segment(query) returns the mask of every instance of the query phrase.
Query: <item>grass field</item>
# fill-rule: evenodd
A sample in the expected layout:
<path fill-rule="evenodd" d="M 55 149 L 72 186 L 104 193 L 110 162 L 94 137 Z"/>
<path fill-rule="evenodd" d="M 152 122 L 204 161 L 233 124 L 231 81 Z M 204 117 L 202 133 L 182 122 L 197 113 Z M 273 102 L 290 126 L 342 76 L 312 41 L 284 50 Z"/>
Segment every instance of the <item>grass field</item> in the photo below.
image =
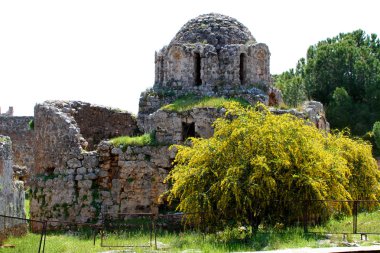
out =
<path fill-rule="evenodd" d="M 342 232 L 352 233 L 352 217 L 346 217 L 339 220 L 332 220 L 323 226 L 310 228 L 310 231 L 321 232 L 321 234 L 305 234 L 302 228 L 266 229 L 266 233 L 259 232 L 252 235 L 238 229 L 227 229 L 221 232 L 205 235 L 198 232 L 173 233 L 165 232 L 157 232 L 157 245 L 160 252 L 182 252 L 186 250 L 221 253 L 221 252 L 265 250 L 292 248 L 313 247 L 311 248 L 321 247 L 338 246 L 342 245 Z M 109 250 L 129 249 L 121 247 L 116 248 L 110 247 L 101 247 L 100 234 L 97 235 L 95 245 L 93 245 L 93 235 L 91 229 L 83 232 L 56 232 L 48 234 L 46 240 L 46 248 L 45 252 L 59 253 L 72 252 L 84 253 L 93 252 L 103 252 Z M 149 232 L 143 231 L 138 231 L 133 233 L 118 235 L 109 233 L 104 241 L 104 244 L 116 246 L 129 245 L 149 246 L 150 238 Z M 37 252 L 41 235 L 30 233 L 25 236 L 20 238 L 9 238 L 5 244 L 14 245 L 14 248 L 6 248 L 0 249 L 0 252 L 21 252 L 19 253 Z M 371 213 L 363 213 L 358 216 L 358 232 L 380 232 L 380 211 L 376 211 Z M 359 234 L 353 235 L 349 234 L 347 238 L 348 242 L 355 242 L 362 245 L 370 245 L 374 242 L 380 242 L 380 235 L 369 234 L 369 241 L 361 241 Z M 134 247 L 132 252 L 150 252 L 150 247 Z M 324 234 L 333 233 L 328 241 Z"/>
<path fill-rule="evenodd" d="M 322 226 L 317 226 L 309 228 L 309 232 L 316 232 L 316 234 L 304 234 L 302 228 L 287 228 L 283 229 L 273 228 L 265 229 L 265 234 L 263 228 L 257 233 L 253 235 L 245 233 L 235 229 L 227 229 L 222 232 L 205 235 L 197 232 L 175 233 L 162 232 L 157 234 L 157 245 L 160 252 L 182 252 L 186 250 L 198 250 L 202 252 L 214 252 L 216 253 L 236 251 L 270 250 L 277 249 L 311 247 L 321 247 L 338 246 L 342 244 L 342 233 L 348 233 L 347 238 L 348 242 L 354 242 L 363 245 L 370 245 L 375 242 L 380 242 L 380 235 L 372 234 L 369 235 L 368 241 L 361 241 L 360 234 L 352 235 L 352 231 L 353 217 L 342 217 L 338 220 L 331 220 Z M 46 248 L 45 252 L 60 253 L 73 252 L 83 253 L 94 252 L 103 252 L 108 250 L 123 249 L 132 249 L 120 247 L 102 247 L 99 233 L 97 234 L 95 245 L 93 243 L 93 233 L 90 229 L 80 232 L 59 232 L 49 233 L 46 238 Z M 122 245 L 149 246 L 150 240 L 150 233 L 143 230 L 135 233 L 118 235 L 114 234 L 107 234 L 107 238 L 103 241 L 103 245 L 122 246 Z M 14 246 L 13 248 L 0 248 L 0 252 L 12 252 L 33 253 L 38 251 L 41 235 L 30 233 L 25 236 L 20 238 L 9 238 L 5 243 Z M 357 232 L 380 233 L 380 210 L 369 213 L 367 212 L 359 214 L 357 221 Z M 150 247 L 132 247 L 134 252 L 149 252 Z M 29 200 L 27 195 L 25 206 L 27 217 L 29 212 Z M 330 234 L 329 240 L 326 240 L 325 234 Z"/>
<path fill-rule="evenodd" d="M 240 251 L 300 247 L 317 247 L 318 243 L 314 236 L 304 235 L 302 231 L 292 230 L 285 234 L 259 234 L 247 240 L 234 240 L 226 242 L 218 240 L 215 235 L 204 235 L 200 233 L 166 234 L 157 235 L 157 248 L 165 252 L 180 252 L 191 249 L 217 253 L 222 252 Z M 95 246 L 93 243 L 93 238 L 67 234 L 63 233 L 47 234 L 45 252 L 74 252 L 78 253 L 99 252 L 106 251 L 112 249 L 128 249 L 120 247 L 118 248 L 104 247 L 100 246 L 100 239 L 98 235 Z M 8 248 L 0 249 L 0 252 L 12 252 L 33 253 L 38 251 L 40 235 L 31 233 L 26 236 L 21 238 L 10 238 L 6 243 L 10 245 L 14 245 L 14 248 Z M 143 233 L 129 238 L 110 236 L 104 241 L 109 245 L 132 245 L 149 246 L 149 233 Z M 134 252 L 145 252 L 151 248 L 133 247 Z"/>

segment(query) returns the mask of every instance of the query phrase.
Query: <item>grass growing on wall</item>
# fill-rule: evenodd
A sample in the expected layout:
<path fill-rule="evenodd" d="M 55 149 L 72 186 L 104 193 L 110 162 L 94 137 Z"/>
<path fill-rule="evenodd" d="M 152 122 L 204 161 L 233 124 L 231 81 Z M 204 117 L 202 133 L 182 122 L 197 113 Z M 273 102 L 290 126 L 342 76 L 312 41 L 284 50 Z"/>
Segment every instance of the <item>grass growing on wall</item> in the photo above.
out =
<path fill-rule="evenodd" d="M 125 151 L 128 146 L 153 146 L 157 144 L 155 137 L 155 133 L 153 131 L 152 133 L 148 133 L 140 136 L 122 136 L 113 138 L 110 140 L 115 147 L 120 147 Z"/>
<path fill-rule="evenodd" d="M 176 100 L 172 103 L 164 106 L 161 109 L 166 111 L 181 112 L 187 111 L 193 108 L 205 108 L 209 107 L 214 108 L 222 108 L 225 103 L 228 102 L 234 101 L 239 103 L 243 105 L 244 106 L 248 106 L 249 104 L 246 100 L 239 98 L 235 98 L 213 97 L 207 97 L 198 98 L 192 95 L 188 95 L 188 96 L 181 97 Z"/>

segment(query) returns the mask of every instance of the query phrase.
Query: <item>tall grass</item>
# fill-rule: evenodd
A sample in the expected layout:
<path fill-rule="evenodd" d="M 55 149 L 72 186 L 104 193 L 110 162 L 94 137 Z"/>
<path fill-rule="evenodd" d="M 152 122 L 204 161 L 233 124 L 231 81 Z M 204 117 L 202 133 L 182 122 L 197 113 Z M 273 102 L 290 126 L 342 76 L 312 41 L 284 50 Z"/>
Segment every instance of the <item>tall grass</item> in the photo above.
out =
<path fill-rule="evenodd" d="M 152 146 L 157 145 L 154 132 L 150 133 L 149 133 L 139 136 L 122 136 L 113 138 L 110 140 L 113 145 L 117 147 L 121 147 L 124 152 L 128 146 L 147 146 L 145 145 Z"/>
<path fill-rule="evenodd" d="M 187 111 L 194 108 L 203 108 L 207 107 L 216 108 L 222 108 L 225 103 L 228 102 L 235 101 L 245 106 L 249 105 L 249 104 L 246 100 L 239 98 L 235 98 L 213 97 L 207 97 L 198 98 L 192 95 L 187 95 L 189 96 L 184 96 L 180 98 L 179 98 L 172 103 L 161 107 L 161 109 L 167 111 L 182 112 Z"/>

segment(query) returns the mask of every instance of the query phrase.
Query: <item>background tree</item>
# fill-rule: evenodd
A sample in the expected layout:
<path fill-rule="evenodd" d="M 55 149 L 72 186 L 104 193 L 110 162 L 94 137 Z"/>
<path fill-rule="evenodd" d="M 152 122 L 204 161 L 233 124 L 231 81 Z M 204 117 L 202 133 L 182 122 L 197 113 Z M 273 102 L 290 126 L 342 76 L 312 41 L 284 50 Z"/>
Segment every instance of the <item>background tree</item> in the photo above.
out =
<path fill-rule="evenodd" d="M 306 92 L 304 82 L 304 66 L 306 60 L 302 59 L 298 62 L 296 70 L 292 69 L 281 74 L 277 76 L 274 76 L 275 81 L 274 82 L 275 86 L 281 90 L 283 95 L 284 102 L 289 106 L 296 107 L 306 100 Z"/>
<path fill-rule="evenodd" d="M 327 107 L 327 116 L 334 128 L 350 127 L 353 133 L 361 135 L 370 130 L 374 122 L 379 119 L 380 115 L 380 43 L 377 34 L 367 35 L 362 30 L 358 30 L 351 33 L 344 34 L 340 34 L 336 37 L 322 41 L 313 46 L 308 49 L 304 75 L 304 79 L 306 91 L 308 98 L 320 101 Z M 343 95 L 346 97 L 347 101 L 351 100 L 351 108 L 347 108 L 351 116 L 347 119 L 338 119 L 334 122 L 334 117 L 337 116 L 337 112 L 344 112 L 344 105 L 336 100 Z M 347 94 L 343 94 L 345 90 Z"/>
<path fill-rule="evenodd" d="M 377 148 L 380 149 L 380 121 L 378 121 L 374 123 L 372 132 L 373 132 L 374 137 Z"/>
<path fill-rule="evenodd" d="M 283 92 L 285 102 L 291 106 L 296 106 L 305 98 L 321 101 L 325 105 L 327 112 L 327 116 L 331 124 L 332 128 L 342 129 L 346 127 L 350 128 L 353 134 L 362 135 L 371 130 L 374 122 L 380 119 L 380 42 L 376 34 L 367 35 L 363 30 L 357 30 L 351 33 L 342 33 L 333 38 L 329 38 L 309 47 L 306 60 L 302 58 L 297 65 L 296 72 L 292 69 L 281 74 L 275 77 L 275 86 L 279 87 Z"/>
<path fill-rule="evenodd" d="M 377 199 L 379 192 L 379 183 L 380 176 L 376 162 L 372 157 L 370 145 L 364 142 L 350 139 L 344 133 L 328 134 L 289 114 L 277 116 L 270 113 L 262 104 L 254 108 L 244 108 L 236 103 L 229 103 L 227 107 L 226 117 L 218 119 L 214 124 L 215 130 L 213 137 L 206 139 L 192 138 L 192 146 L 175 145 L 178 150 L 175 160 L 175 166 L 166 180 L 172 183 L 172 187 L 168 193 L 168 200 L 172 203 L 179 200 L 177 210 L 195 214 L 192 221 L 221 226 L 233 223 L 238 224 L 249 224 L 256 228 L 261 223 L 283 222 L 290 224 L 301 217 L 302 205 L 289 205 L 287 201 L 317 199 Z M 312 202 L 310 208 L 317 213 L 322 209 L 325 213 L 325 218 L 331 215 L 322 202 Z M 333 208 L 343 212 L 351 212 L 350 207 L 343 204 Z M 273 200 L 281 200 L 284 202 L 273 202 Z M 201 213 L 205 214 L 201 220 Z"/>
<path fill-rule="evenodd" d="M 334 92 L 328 108 L 327 109 L 327 113 L 329 117 L 329 121 L 335 128 L 342 129 L 350 125 L 353 111 L 353 104 L 352 99 L 345 89 L 342 87 L 337 87 Z"/>

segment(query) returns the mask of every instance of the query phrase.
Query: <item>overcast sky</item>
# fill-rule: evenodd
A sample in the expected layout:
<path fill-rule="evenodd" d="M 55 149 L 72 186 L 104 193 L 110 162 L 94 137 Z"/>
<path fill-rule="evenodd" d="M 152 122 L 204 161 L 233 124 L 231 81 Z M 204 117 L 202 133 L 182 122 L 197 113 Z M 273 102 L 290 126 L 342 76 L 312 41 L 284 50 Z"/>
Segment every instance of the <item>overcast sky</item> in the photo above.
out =
<path fill-rule="evenodd" d="M 346 1 L 332 0 L 285 0 L 227 0 L 209 1 L 205 0 L 173 1 L 132 1 L 62 0 L 32 1 L 0 0 L 0 104 L 3 114 L 9 106 L 14 106 L 15 115 L 33 115 L 33 106 L 46 100 L 77 100 L 124 109 L 137 114 L 140 93 L 154 84 L 154 53 L 169 43 L 179 29 L 189 20 L 201 14 L 215 12 L 234 17 L 248 27 L 256 40 L 267 44 L 271 53 L 271 74 L 277 74 L 294 67 L 298 59 L 305 56 L 307 48 L 321 40 L 334 36 L 341 32 L 350 32 L 360 28 L 369 33 L 380 34 L 379 0 Z"/>

